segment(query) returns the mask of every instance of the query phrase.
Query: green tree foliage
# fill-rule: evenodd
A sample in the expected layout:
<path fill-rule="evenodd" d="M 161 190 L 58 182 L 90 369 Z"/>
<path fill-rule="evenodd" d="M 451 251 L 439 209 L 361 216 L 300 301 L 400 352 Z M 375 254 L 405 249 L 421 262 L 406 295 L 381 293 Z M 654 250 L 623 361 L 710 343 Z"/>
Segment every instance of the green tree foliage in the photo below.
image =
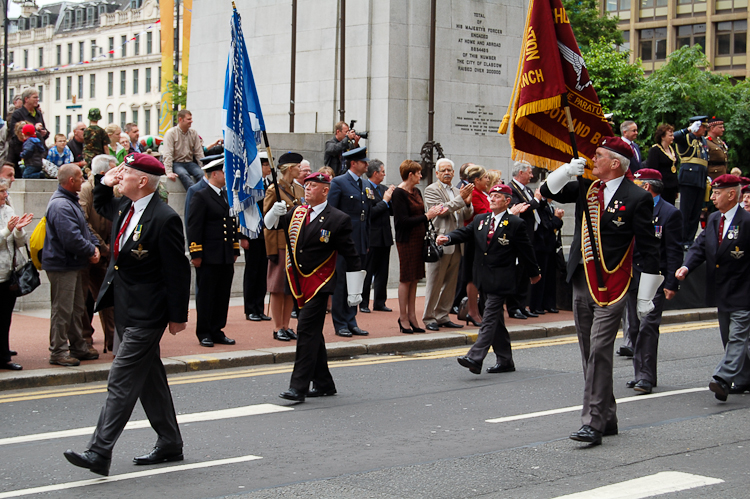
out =
<path fill-rule="evenodd" d="M 174 75 L 176 81 L 167 81 L 166 83 L 168 92 L 172 94 L 172 103 L 174 107 L 172 111 L 172 117 L 175 124 L 177 123 L 177 114 L 180 109 L 186 108 L 188 77 L 181 73 L 177 73 Z"/>
<path fill-rule="evenodd" d="M 731 109 L 723 114 L 717 115 L 725 120 L 725 134 L 723 138 L 728 144 L 730 148 L 729 155 L 730 167 L 739 167 L 747 177 L 750 172 L 750 137 L 748 123 L 750 123 L 750 82 L 746 80 L 740 82 L 732 89 L 731 98 Z"/>
<path fill-rule="evenodd" d="M 595 88 L 605 113 L 611 112 L 617 109 L 617 102 L 622 97 L 640 86 L 644 80 L 644 73 L 639 59 L 635 64 L 629 64 L 629 52 L 617 51 L 615 46 L 602 36 L 599 41 L 591 43 L 588 48 L 584 51 L 583 55 L 590 78 Z"/>
<path fill-rule="evenodd" d="M 600 11 L 598 0 L 562 0 L 562 4 L 565 9 L 578 44 L 582 52 L 586 50 L 591 44 L 596 42 L 603 38 L 608 42 L 618 45 L 623 44 L 623 38 L 621 32 L 616 28 L 620 18 L 614 17 L 610 17 L 606 12 L 602 15 Z"/>

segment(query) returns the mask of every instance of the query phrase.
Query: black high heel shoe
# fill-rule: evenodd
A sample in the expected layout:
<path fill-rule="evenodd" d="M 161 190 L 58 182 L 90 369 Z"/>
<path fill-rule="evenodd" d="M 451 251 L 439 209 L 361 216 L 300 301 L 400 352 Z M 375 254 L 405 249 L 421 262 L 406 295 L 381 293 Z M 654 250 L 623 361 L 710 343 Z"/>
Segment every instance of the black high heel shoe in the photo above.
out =
<path fill-rule="evenodd" d="M 424 330 L 426 329 L 420 328 L 416 326 L 410 322 L 410 325 L 414 333 L 423 333 L 427 332 Z"/>
<path fill-rule="evenodd" d="M 398 322 L 399 328 L 401 333 L 408 334 L 412 334 L 415 332 L 411 329 L 404 328 L 401 324 L 400 319 L 399 317 Z"/>
<path fill-rule="evenodd" d="M 471 317 L 471 315 L 467 314 L 466 319 L 466 325 L 468 326 L 470 322 L 476 327 L 481 327 L 482 323 L 480 322 L 478 322 Z"/>

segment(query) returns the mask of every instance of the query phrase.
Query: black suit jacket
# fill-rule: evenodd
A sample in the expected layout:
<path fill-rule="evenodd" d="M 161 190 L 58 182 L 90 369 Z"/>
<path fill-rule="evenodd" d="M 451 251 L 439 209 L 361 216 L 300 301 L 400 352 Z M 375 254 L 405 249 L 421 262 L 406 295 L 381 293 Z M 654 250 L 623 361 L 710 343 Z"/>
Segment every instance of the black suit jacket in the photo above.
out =
<path fill-rule="evenodd" d="M 540 207 L 539 203 L 535 198 L 532 191 L 527 187 L 520 188 L 512 179 L 509 183 L 512 191 L 511 206 L 522 203 L 527 203 L 530 205 L 528 209 L 518 215 L 526 224 L 526 228 L 530 242 L 534 240 L 535 225 L 536 223 L 535 212 Z"/>
<path fill-rule="evenodd" d="M 135 230 L 121 248 L 117 259 L 111 258 L 97 301 L 95 310 L 101 310 L 114 305 L 115 322 L 118 327 L 165 328 L 169 322 L 182 323 L 187 322 L 190 287 L 190 267 L 184 251 L 185 243 L 180 216 L 161 200 L 156 192 L 142 214 L 139 224 L 141 228 L 139 240 L 134 240 Z M 113 198 L 113 188 L 101 184 L 101 174 L 95 177 L 94 206 L 99 214 L 113 222 L 111 240 L 115 239 L 122 223 L 132 203 L 127 197 Z"/>
<path fill-rule="evenodd" d="M 652 219 L 653 213 L 653 197 L 625 177 L 606 208 L 601 211 L 600 236 L 602 243 L 602 257 L 608 269 L 614 269 L 621 262 L 634 238 L 643 256 L 643 273 L 659 274 L 659 242 L 655 235 Z M 571 180 L 558 193 L 552 194 L 545 183 L 541 188 L 542 196 L 563 203 L 576 203 L 574 237 L 571 245 L 567 269 L 567 280 L 570 281 L 582 257 L 581 248 L 581 226 L 585 201 L 579 198 L 579 180 Z M 593 181 L 588 179 L 581 179 L 587 192 Z"/>
<path fill-rule="evenodd" d="M 560 230 L 563 225 L 563 221 L 554 215 L 553 207 L 545 198 L 540 202 L 540 206 L 537 211 L 540 217 L 540 223 L 537 229 L 534 233 L 533 245 L 534 249 L 537 254 L 544 253 L 553 253 L 557 250 L 556 230 Z"/>
<path fill-rule="evenodd" d="M 458 229 L 447 235 L 450 239 L 449 245 L 458 244 L 473 241 L 474 252 L 473 265 L 473 282 L 478 289 L 486 293 L 505 295 L 516 294 L 516 258 L 523 267 L 525 274 L 530 278 L 539 275 L 539 270 L 524 222 L 518 217 L 510 214 L 506 211 L 493 236 L 492 240 L 488 246 L 487 239 L 490 228 L 490 223 L 493 213 L 476 215 L 470 225 Z M 507 244 L 501 244 L 499 240 L 508 240 Z"/>
<path fill-rule="evenodd" d="M 192 196 L 187 227 L 188 247 L 191 259 L 202 258 L 202 264 L 233 264 L 239 253 L 239 236 L 235 218 L 230 216 L 228 202 L 207 184 L 206 188 L 198 190 Z"/>
<path fill-rule="evenodd" d="M 707 265 L 706 272 L 706 298 L 709 306 L 717 306 L 719 311 L 726 312 L 749 310 L 750 282 L 748 278 L 750 274 L 750 213 L 739 207 L 720 246 L 718 243 L 718 227 L 721 214 L 718 210 L 710 215 L 705 229 L 691 246 L 686 257 L 684 265 L 691 271 L 705 261 Z M 728 237 L 732 228 L 737 228 L 737 236 Z"/>
<path fill-rule="evenodd" d="M 653 212 L 653 222 L 660 241 L 660 272 L 665 277 L 664 288 L 674 291 L 679 290 L 679 282 L 675 276 L 675 272 L 682 264 L 683 257 L 682 240 L 682 228 L 683 219 L 681 211 L 662 199 L 655 206 Z M 638 245 L 636 245 L 634 256 L 634 267 L 638 272 L 642 272 L 642 262 L 643 256 Z"/>
<path fill-rule="evenodd" d="M 362 179 L 362 189 L 358 186 L 351 174 L 345 173 L 332 180 L 328 196 L 328 204 L 343 212 L 350 217 L 352 229 L 352 239 L 359 255 L 365 255 L 369 246 L 370 214 L 370 204 L 365 191 L 366 180 Z"/>
<path fill-rule="evenodd" d="M 630 142 L 637 153 L 631 159 L 630 163 L 629 170 L 634 173 L 638 171 L 642 167 L 642 163 L 643 157 L 640 148 L 636 142 Z"/>
<path fill-rule="evenodd" d="M 339 175 L 344 172 L 344 167 L 341 155 L 349 150 L 355 145 L 347 136 L 341 141 L 339 141 L 334 137 L 325 142 L 324 161 L 325 166 L 333 168 L 335 175 Z"/>
<path fill-rule="evenodd" d="M 388 247 L 393 245 L 393 237 L 390 218 L 393 213 L 392 207 L 383 200 L 383 196 L 387 189 L 384 185 L 380 184 L 375 190 L 369 180 L 365 181 L 365 191 L 370 203 L 370 224 L 369 247 Z"/>

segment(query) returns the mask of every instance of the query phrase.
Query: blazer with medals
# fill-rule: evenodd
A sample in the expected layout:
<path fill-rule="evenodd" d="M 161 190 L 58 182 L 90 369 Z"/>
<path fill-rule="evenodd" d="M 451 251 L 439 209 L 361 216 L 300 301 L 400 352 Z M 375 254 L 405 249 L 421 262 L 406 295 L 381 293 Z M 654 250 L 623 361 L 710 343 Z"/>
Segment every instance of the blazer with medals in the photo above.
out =
<path fill-rule="evenodd" d="M 333 207 L 343 212 L 350 217 L 352 228 L 352 239 L 359 255 L 365 255 L 369 246 L 370 214 L 370 203 L 365 192 L 365 182 L 362 178 L 362 189 L 358 185 L 351 173 L 347 172 L 336 177 L 332 180 L 328 196 L 328 203 Z"/>
<path fill-rule="evenodd" d="M 461 196 L 458 188 L 450 187 L 453 193 L 453 199 L 450 198 L 442 182 L 436 181 L 425 188 L 424 200 L 425 204 L 425 210 L 429 210 L 430 207 L 440 204 L 449 209 L 444 214 L 434 218 L 433 223 L 438 235 L 445 235 L 456 229 L 464 226 L 464 221 L 472 217 L 474 210 L 472 204 L 467 205 Z M 454 248 L 450 246 L 444 248 L 444 254 L 450 254 L 454 252 Z"/>
<path fill-rule="evenodd" d="M 205 188 L 193 193 L 187 224 L 188 247 L 191 259 L 196 258 L 201 258 L 203 264 L 233 264 L 239 253 L 239 235 L 235 217 L 230 216 L 228 203 L 221 194 L 217 193 L 210 185 Z"/>
<path fill-rule="evenodd" d="M 295 247 L 295 256 L 298 269 L 303 274 L 310 274 L 327 261 L 335 250 L 345 259 L 347 272 L 362 270 L 361 261 L 351 238 L 352 228 L 350 217 L 328 203 L 315 219 L 300 228 Z M 336 273 L 334 269 L 331 279 L 317 292 L 333 293 L 336 285 Z M 294 211 L 292 210 L 282 217 L 277 227 L 286 231 L 292 219 Z M 340 278 L 345 279 L 345 275 Z"/>
<path fill-rule="evenodd" d="M 369 180 L 364 180 L 365 192 L 370 203 L 370 222 L 369 247 L 389 247 L 393 245 L 393 238 L 391 222 L 390 218 L 393 214 L 392 206 L 383 200 L 383 196 L 387 189 L 384 185 L 380 184 L 375 189 Z"/>
<path fill-rule="evenodd" d="M 653 221 L 655 228 L 655 233 L 659 234 L 660 250 L 660 273 L 665 277 L 664 288 L 676 292 L 679 288 L 679 282 L 675 276 L 675 272 L 682 264 L 683 255 L 682 242 L 682 227 L 683 223 L 682 212 L 669 203 L 662 199 L 654 206 L 653 215 Z M 634 256 L 634 269 L 641 273 L 642 270 L 642 256 L 640 246 L 636 245 Z"/>
<path fill-rule="evenodd" d="M 516 292 L 516 258 L 528 277 L 535 277 L 540 273 L 526 229 L 525 224 L 519 217 L 510 214 L 506 211 L 498 225 L 489 244 L 487 240 L 493 213 L 476 215 L 470 225 L 458 229 L 447 235 L 451 239 L 446 245 L 451 245 L 473 241 L 474 252 L 473 265 L 473 282 L 481 291 L 492 294 L 511 295 Z"/>
<path fill-rule="evenodd" d="M 112 255 L 97 301 L 95 311 L 114 306 L 115 322 L 118 327 L 165 328 L 169 322 L 182 323 L 187 322 L 190 290 L 190 266 L 185 255 L 183 228 L 179 215 L 159 198 L 159 194 L 155 192 L 138 222 L 138 231 L 134 230 L 121 247 L 117 259 Z M 113 222 L 112 227 L 111 241 L 115 240 L 132 203 L 127 197 L 113 198 L 113 189 L 101 183 L 102 175 L 95 175 L 94 205 L 98 213 Z"/>
<path fill-rule="evenodd" d="M 706 301 L 709 306 L 717 306 L 720 312 L 731 312 L 745 310 L 750 310 L 750 304 L 747 297 L 750 293 L 750 282 L 747 277 L 750 273 L 750 213 L 738 206 L 720 246 L 718 242 L 718 230 L 721 214 L 718 210 L 710 215 L 705 229 L 691 246 L 687 254 L 684 264 L 691 272 L 705 261 L 707 265 L 706 272 Z"/>
<path fill-rule="evenodd" d="M 600 256 L 608 269 L 615 269 L 625 256 L 634 238 L 643 257 L 642 272 L 652 274 L 659 274 L 659 241 L 655 235 L 653 221 L 653 198 L 649 193 L 637 186 L 627 178 L 623 178 L 621 183 L 607 206 L 602 210 L 599 228 L 599 235 L 602 247 Z M 567 264 L 567 281 L 570 282 L 575 271 L 582 259 L 581 244 L 583 211 L 585 204 L 579 200 L 579 180 L 571 180 L 557 193 L 552 195 L 545 182 L 540 189 L 543 197 L 562 203 L 576 203 L 574 235 Z M 584 178 L 582 181 L 587 192 L 594 181 Z"/>

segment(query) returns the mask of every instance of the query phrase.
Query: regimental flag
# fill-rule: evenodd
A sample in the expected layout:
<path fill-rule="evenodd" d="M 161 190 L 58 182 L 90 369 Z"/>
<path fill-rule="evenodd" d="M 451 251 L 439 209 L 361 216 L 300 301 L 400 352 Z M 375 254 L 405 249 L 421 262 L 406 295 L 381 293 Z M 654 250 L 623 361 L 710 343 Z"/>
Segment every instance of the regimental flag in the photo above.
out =
<path fill-rule="evenodd" d="M 579 154 L 591 164 L 595 151 L 602 137 L 615 135 L 604 117 L 598 97 L 590 79 L 565 10 L 560 0 L 530 0 L 518 70 L 510 104 L 499 130 L 503 135 L 510 127 L 510 141 L 512 149 L 512 158 L 516 160 L 524 159 L 537 166 L 552 170 L 569 161 L 573 155 L 565 112 L 562 106 L 562 95 L 567 93 Z"/>
<path fill-rule="evenodd" d="M 225 174 L 227 179 L 229 202 L 233 216 L 238 216 L 241 232 L 250 238 L 257 238 L 262 228 L 262 218 L 257 203 L 266 195 L 263 184 L 261 163 L 258 154 L 258 148 L 265 126 L 241 27 L 240 14 L 234 9 L 231 22 L 231 49 L 228 60 L 225 83 L 223 111 L 225 160 Z"/>

